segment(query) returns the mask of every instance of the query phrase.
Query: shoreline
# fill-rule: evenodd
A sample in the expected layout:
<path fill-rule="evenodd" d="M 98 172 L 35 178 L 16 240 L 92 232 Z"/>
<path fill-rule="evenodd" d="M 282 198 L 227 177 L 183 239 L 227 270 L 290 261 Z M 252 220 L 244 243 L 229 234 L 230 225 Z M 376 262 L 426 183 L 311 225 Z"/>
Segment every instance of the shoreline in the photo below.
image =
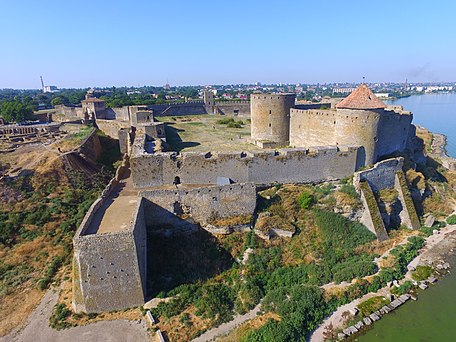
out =
<path fill-rule="evenodd" d="M 456 250 L 456 225 L 449 225 L 438 232 L 426 238 L 426 243 L 419 255 L 412 260 L 408 265 L 408 271 L 399 283 L 400 284 L 408 280 L 412 280 L 411 274 L 413 269 L 418 265 L 428 265 L 433 267 L 433 275 L 437 278 L 443 277 L 447 274 L 436 274 L 439 269 L 439 265 L 443 264 L 450 254 L 454 254 Z M 349 320 L 346 316 L 360 303 L 372 297 L 381 296 L 387 296 L 390 292 L 390 288 L 384 287 L 374 293 L 371 292 L 340 307 L 329 316 L 323 322 L 310 336 L 310 342 L 320 342 L 325 340 L 325 332 L 329 330 L 336 331 L 344 327 Z M 364 332 L 360 330 L 360 334 L 356 334 L 356 338 Z"/>

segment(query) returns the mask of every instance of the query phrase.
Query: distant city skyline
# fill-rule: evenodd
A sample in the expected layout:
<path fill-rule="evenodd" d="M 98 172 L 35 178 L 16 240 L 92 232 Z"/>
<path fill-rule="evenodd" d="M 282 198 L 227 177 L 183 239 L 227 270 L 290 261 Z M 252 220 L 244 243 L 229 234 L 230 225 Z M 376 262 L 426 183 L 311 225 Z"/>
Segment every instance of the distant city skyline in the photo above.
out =
<path fill-rule="evenodd" d="M 264 1 L 166 1 L 130 1 L 62 2 L 53 0 L 33 1 L 18 0 L 13 2 L 0 1 L 0 28 L 3 50 L 0 56 L 0 88 L 41 88 L 40 75 L 47 85 L 55 85 L 61 88 L 161 85 L 252 84 L 259 81 L 264 84 L 289 83 L 327 83 L 362 82 L 365 75 L 367 82 L 415 82 L 456 82 L 455 47 L 456 25 L 452 24 L 456 6 L 452 1 L 386 1 L 373 3 L 355 0 L 342 2 Z"/>

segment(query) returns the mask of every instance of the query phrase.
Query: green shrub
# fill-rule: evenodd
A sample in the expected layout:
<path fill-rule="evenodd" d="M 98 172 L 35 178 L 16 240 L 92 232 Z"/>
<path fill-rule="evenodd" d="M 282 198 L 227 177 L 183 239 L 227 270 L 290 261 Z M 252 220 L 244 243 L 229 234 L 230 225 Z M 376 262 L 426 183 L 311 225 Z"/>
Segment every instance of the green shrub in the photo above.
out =
<path fill-rule="evenodd" d="M 447 224 L 451 225 L 455 225 L 456 223 L 456 215 L 452 215 L 448 217 L 446 221 L 447 223 Z"/>
<path fill-rule="evenodd" d="M 346 183 L 341 186 L 339 191 L 340 191 L 348 195 L 353 198 L 357 199 L 358 197 L 358 195 L 354 186 L 351 184 Z"/>
<path fill-rule="evenodd" d="M 427 279 L 432 273 L 432 268 L 429 266 L 423 266 L 419 265 L 421 266 L 417 266 L 415 271 L 413 272 L 412 273 L 412 278 L 417 281 L 421 281 Z"/>
<path fill-rule="evenodd" d="M 230 128 L 242 128 L 242 124 L 238 122 L 231 122 L 227 124 L 227 127 Z"/>
<path fill-rule="evenodd" d="M 360 303 L 357 307 L 359 309 L 360 313 L 363 317 L 365 317 L 376 311 L 382 307 L 383 306 L 389 304 L 388 300 L 382 296 L 376 296 L 378 297 L 373 297 L 368 299 L 365 301 Z"/>
<path fill-rule="evenodd" d="M 216 121 L 216 124 L 219 124 L 226 125 L 230 123 L 234 123 L 236 121 L 232 118 L 222 118 L 224 119 L 220 119 Z"/>
<path fill-rule="evenodd" d="M 314 199 L 313 195 L 305 191 L 304 191 L 298 196 L 297 200 L 299 205 L 302 209 L 308 209 L 314 201 Z"/>
<path fill-rule="evenodd" d="M 395 287 L 390 291 L 394 294 L 398 295 L 402 295 L 409 292 L 413 287 L 413 283 L 410 281 L 406 281 L 398 287 Z"/>

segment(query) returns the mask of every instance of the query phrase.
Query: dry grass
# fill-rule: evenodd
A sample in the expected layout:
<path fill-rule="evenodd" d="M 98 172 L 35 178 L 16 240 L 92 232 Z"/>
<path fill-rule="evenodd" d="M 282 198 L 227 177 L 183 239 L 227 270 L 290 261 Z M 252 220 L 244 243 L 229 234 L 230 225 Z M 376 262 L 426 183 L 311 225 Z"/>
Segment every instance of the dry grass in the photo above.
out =
<path fill-rule="evenodd" d="M 269 312 L 262 315 L 257 316 L 251 320 L 244 323 L 234 330 L 230 332 L 227 336 L 220 337 L 215 340 L 218 342 L 236 342 L 243 338 L 248 332 L 254 330 L 258 329 L 268 322 L 271 318 L 273 320 L 280 321 L 280 316 L 274 313 Z"/>
<path fill-rule="evenodd" d="M 28 288 L 24 288 L 20 291 L 16 291 L 13 295 L 4 296 L 0 302 L 0 337 L 4 336 L 17 327 L 25 323 L 30 314 L 39 303 L 44 295 L 44 292 L 32 287 Z"/>
<path fill-rule="evenodd" d="M 245 125 L 241 128 L 229 128 L 225 125 L 217 124 L 217 120 L 225 117 L 210 115 L 196 115 L 189 117 L 159 117 L 156 119 L 167 124 L 167 135 L 168 141 L 172 148 L 183 151 L 196 151 L 200 152 L 215 151 L 240 151 L 261 150 L 257 146 L 249 143 L 250 135 L 250 124 L 246 122 L 245 118 L 236 117 L 235 121 L 242 120 Z"/>
<path fill-rule="evenodd" d="M 189 306 L 179 315 L 173 317 L 169 319 L 164 319 L 155 326 L 162 331 L 165 332 L 168 337 L 169 341 L 177 342 L 181 342 L 188 341 L 199 331 L 205 331 L 211 328 L 210 324 L 211 318 L 205 319 L 195 315 L 195 306 Z M 183 315 L 188 315 L 190 323 L 186 325 L 181 321 Z"/>

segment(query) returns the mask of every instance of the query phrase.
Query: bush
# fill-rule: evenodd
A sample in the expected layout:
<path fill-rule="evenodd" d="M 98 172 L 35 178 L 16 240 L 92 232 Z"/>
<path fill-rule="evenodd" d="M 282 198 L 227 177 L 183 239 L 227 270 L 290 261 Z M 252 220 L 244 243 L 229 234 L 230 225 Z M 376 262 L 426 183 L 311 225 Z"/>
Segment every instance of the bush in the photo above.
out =
<path fill-rule="evenodd" d="M 456 215 L 452 215 L 448 217 L 446 221 L 448 223 L 446 224 L 452 225 L 456 224 Z"/>
<path fill-rule="evenodd" d="M 394 294 L 398 295 L 402 295 L 409 292 L 413 287 L 413 283 L 410 281 L 406 281 L 398 287 L 399 288 L 395 287 L 390 291 Z"/>
<path fill-rule="evenodd" d="M 389 304 L 388 300 L 382 296 L 376 296 L 378 297 L 373 297 L 359 304 L 358 304 L 357 308 L 359 309 L 360 313 L 363 317 L 365 317 L 376 311 L 382 307 L 383 306 Z"/>
<path fill-rule="evenodd" d="M 415 271 L 412 274 L 412 278 L 417 281 L 421 281 L 426 279 L 430 276 L 432 272 L 432 268 L 429 266 L 423 266 L 419 265 L 421 266 L 417 266 Z"/>
<path fill-rule="evenodd" d="M 297 201 L 299 205 L 302 209 L 308 209 L 313 202 L 314 202 L 314 198 L 313 195 L 305 191 L 303 191 L 299 196 L 297 199 Z"/>
<path fill-rule="evenodd" d="M 232 118 L 222 118 L 224 119 L 220 119 L 216 121 L 216 124 L 219 124 L 226 125 L 230 123 L 234 123 L 236 121 Z"/>
<path fill-rule="evenodd" d="M 355 188 L 352 184 L 343 184 L 340 189 L 339 191 L 344 193 L 348 195 L 353 198 L 357 199 L 358 197 L 358 195 Z"/>
<path fill-rule="evenodd" d="M 238 122 L 231 122 L 227 124 L 227 127 L 230 128 L 242 128 L 242 124 Z"/>

